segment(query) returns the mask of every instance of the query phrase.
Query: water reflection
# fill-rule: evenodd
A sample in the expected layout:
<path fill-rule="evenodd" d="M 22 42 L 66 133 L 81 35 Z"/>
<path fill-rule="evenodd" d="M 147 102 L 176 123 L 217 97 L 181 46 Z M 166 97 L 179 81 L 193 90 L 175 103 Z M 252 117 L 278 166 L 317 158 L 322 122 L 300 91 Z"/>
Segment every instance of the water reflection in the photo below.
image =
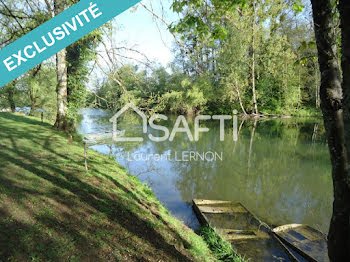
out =
<path fill-rule="evenodd" d="M 150 141 L 142 132 L 141 122 L 129 114 L 117 127 L 126 130 L 128 136 L 144 136 L 144 142 L 139 143 L 133 142 L 91 146 L 95 150 L 113 157 L 121 164 L 125 166 L 131 174 L 137 175 L 141 181 L 147 181 L 153 189 L 157 196 L 172 213 L 191 227 L 196 227 L 198 223 L 191 209 L 191 199 L 196 198 L 240 201 L 263 220 L 271 225 L 280 225 L 290 223 L 305 223 L 327 233 L 331 214 L 332 198 L 331 169 L 322 121 L 318 119 L 292 119 L 254 120 L 248 119 L 239 121 L 238 142 L 233 142 L 232 137 L 232 126 L 225 129 L 225 142 L 220 141 L 218 122 L 208 120 L 205 125 L 210 128 L 210 132 L 200 134 L 199 142 L 189 142 L 187 135 L 177 134 L 173 142 L 166 141 L 159 143 Z M 87 109 L 82 111 L 82 118 L 79 129 L 83 133 L 89 133 L 111 131 L 110 114 L 95 109 Z M 149 155 L 155 154 L 168 155 L 180 154 L 184 151 L 203 152 L 213 151 L 223 155 L 223 161 L 179 161 L 163 158 L 155 160 L 154 158 L 130 161 L 129 157 L 136 154 Z M 152 130 L 153 136 L 162 136 L 163 132 Z M 193 128 L 193 121 L 189 121 L 189 125 Z"/>

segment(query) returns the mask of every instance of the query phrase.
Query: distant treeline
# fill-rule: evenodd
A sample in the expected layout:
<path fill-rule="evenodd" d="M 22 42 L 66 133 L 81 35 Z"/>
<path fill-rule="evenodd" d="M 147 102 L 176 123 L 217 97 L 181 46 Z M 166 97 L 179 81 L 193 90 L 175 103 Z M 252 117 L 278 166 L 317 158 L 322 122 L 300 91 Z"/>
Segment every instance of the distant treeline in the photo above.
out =
<path fill-rule="evenodd" d="M 220 6 L 214 6 L 198 1 L 198 5 L 174 5 L 174 10 L 182 14 L 183 19 L 171 27 L 171 32 L 181 39 L 174 50 L 176 58 L 170 66 L 171 70 L 161 67 L 154 69 L 138 70 L 136 66 L 128 65 L 116 69 L 112 74 L 118 77 L 118 83 L 108 77 L 98 88 L 97 92 L 91 96 L 89 102 L 105 108 L 118 109 L 124 104 L 131 101 L 145 109 L 165 113 L 231 113 L 234 108 L 245 114 L 276 114 L 309 115 L 320 114 L 319 105 L 320 105 L 319 92 L 320 79 L 311 13 L 308 1 L 303 5 L 293 5 L 285 1 L 255 1 L 242 7 L 238 5 L 222 10 Z"/>

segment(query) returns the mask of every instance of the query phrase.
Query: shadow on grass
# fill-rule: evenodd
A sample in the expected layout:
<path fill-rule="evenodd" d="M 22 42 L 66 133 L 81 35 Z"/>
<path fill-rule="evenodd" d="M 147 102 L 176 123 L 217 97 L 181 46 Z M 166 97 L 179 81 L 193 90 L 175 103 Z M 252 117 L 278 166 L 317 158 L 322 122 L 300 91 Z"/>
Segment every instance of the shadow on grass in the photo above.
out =
<path fill-rule="evenodd" d="M 2 118 L 11 120 L 17 122 L 25 123 L 26 124 L 42 126 L 51 127 L 51 125 L 45 122 L 43 123 L 41 123 L 41 121 L 35 118 L 29 117 L 25 117 L 23 116 L 10 113 L 0 113 L 0 119 Z"/>
<path fill-rule="evenodd" d="M 22 149 L 16 143 L 16 134 L 11 133 L 1 134 L 12 142 L 12 146 L 3 145 L 0 154 L 0 162 L 23 170 L 55 187 L 60 191 L 69 192 L 71 199 L 67 198 L 66 194 L 43 192 L 40 187 L 36 190 L 26 188 L 24 184 L 12 182 L 17 178 L 8 179 L 7 176 L 18 176 L 18 179 L 25 180 L 25 176 L 21 176 L 8 170 L 0 173 L 0 182 L 2 186 L 2 190 L 14 203 L 12 204 L 25 208 L 29 204 L 28 199 L 33 196 L 41 201 L 45 199 L 52 199 L 63 206 L 62 210 L 69 210 L 62 213 L 64 218 L 59 218 L 54 214 L 59 211 L 54 209 L 53 213 L 47 212 L 31 213 L 32 223 L 26 223 L 8 213 L 6 206 L 0 201 L 0 259 L 9 259 L 13 256 L 21 257 L 25 260 L 34 259 L 59 261 L 74 257 L 73 255 L 76 250 L 81 250 L 79 259 L 83 259 L 82 256 L 93 261 L 108 261 L 113 259 L 112 254 L 110 258 L 101 255 L 101 250 L 107 247 L 101 247 L 94 235 L 96 228 L 80 228 L 82 218 L 68 211 L 72 211 L 74 205 L 82 205 L 87 210 L 92 210 L 104 215 L 111 223 L 123 228 L 127 231 L 130 236 L 135 236 L 141 239 L 154 249 L 160 252 L 171 261 L 193 261 L 180 252 L 172 245 L 145 220 L 140 216 L 129 211 L 129 207 L 124 205 L 108 193 L 81 180 L 77 177 L 61 168 L 50 165 Z M 4 118 L 32 125 L 42 125 L 39 121 L 10 114 L 6 114 Z M 103 173 L 104 177 L 112 181 L 115 186 L 128 193 L 139 203 L 143 204 L 141 200 L 132 192 L 112 178 Z M 108 232 L 120 239 L 112 243 L 106 243 L 117 249 L 116 244 L 125 240 L 118 232 Z M 140 251 L 139 255 L 132 254 L 133 258 L 139 261 L 144 261 Z M 65 157 L 50 149 L 51 153 L 55 153 L 60 157 Z M 49 148 L 49 142 L 47 142 L 45 148 Z M 59 239 L 58 235 L 65 235 Z"/>
<path fill-rule="evenodd" d="M 150 211 L 153 215 L 167 227 L 167 230 L 172 232 L 177 238 L 181 240 L 186 248 L 190 248 L 191 244 L 185 239 L 177 232 L 176 232 L 172 226 L 170 226 L 168 222 L 164 220 L 162 216 L 157 212 L 154 211 L 151 206 L 150 206 L 146 204 L 132 191 L 120 183 L 112 177 L 108 175 L 101 173 L 96 170 L 100 175 L 111 181 L 114 185 L 122 190 L 131 197 L 138 203 L 146 209 Z"/>

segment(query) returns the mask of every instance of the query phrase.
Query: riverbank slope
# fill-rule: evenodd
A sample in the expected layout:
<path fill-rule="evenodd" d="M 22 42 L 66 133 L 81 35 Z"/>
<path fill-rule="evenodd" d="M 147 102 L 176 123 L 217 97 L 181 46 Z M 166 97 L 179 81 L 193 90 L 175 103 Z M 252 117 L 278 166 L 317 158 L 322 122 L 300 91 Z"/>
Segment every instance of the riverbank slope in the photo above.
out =
<path fill-rule="evenodd" d="M 62 133 L 54 131 L 48 123 L 41 124 L 38 119 L 0 112 L 0 260 L 5 261 L 206 261 L 215 260 L 203 240 L 179 221 L 172 217 L 155 197 L 150 189 L 132 176 L 128 176 L 126 170 L 113 160 L 89 149 L 88 154 L 89 173 L 84 170 L 84 149 L 82 144 L 71 140 Z"/>

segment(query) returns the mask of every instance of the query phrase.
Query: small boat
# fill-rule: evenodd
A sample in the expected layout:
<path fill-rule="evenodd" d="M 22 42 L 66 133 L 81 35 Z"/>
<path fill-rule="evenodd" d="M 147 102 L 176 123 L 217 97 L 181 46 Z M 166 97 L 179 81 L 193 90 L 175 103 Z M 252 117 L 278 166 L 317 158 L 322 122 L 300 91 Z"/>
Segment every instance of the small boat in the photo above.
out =
<path fill-rule="evenodd" d="M 230 242 L 234 250 L 242 256 L 255 262 L 276 261 L 297 261 L 328 262 L 327 243 L 325 235 L 317 230 L 307 225 L 295 224 L 279 226 L 273 229 L 261 221 L 242 204 L 238 202 L 230 201 L 205 200 L 193 199 L 193 208 L 198 218 L 199 222 L 203 225 L 209 225 L 217 230 L 217 232 Z"/>
<path fill-rule="evenodd" d="M 224 238 L 230 242 L 234 250 L 240 255 L 245 258 L 255 262 L 269 262 L 273 261 L 278 262 L 299 261 L 280 239 L 273 234 L 271 228 L 260 220 L 244 206 L 240 202 L 228 201 L 206 200 L 193 199 L 193 208 L 198 218 L 199 222 L 203 225 L 209 225 L 214 228 Z"/>
<path fill-rule="evenodd" d="M 309 261 L 316 262 L 328 262 L 329 260 L 327 249 L 327 240 L 326 235 L 311 227 L 307 225 L 297 224 L 292 224 L 288 225 L 284 225 L 279 227 L 274 228 L 273 231 L 284 243 Z"/>

